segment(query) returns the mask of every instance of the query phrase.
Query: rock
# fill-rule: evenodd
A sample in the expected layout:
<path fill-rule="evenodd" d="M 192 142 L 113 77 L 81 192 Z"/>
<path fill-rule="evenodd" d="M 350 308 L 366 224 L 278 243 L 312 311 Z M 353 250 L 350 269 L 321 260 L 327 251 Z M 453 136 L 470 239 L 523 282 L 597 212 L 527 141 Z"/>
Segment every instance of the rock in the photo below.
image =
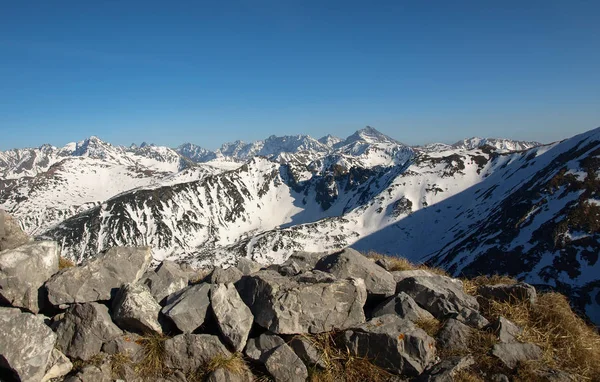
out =
<path fill-rule="evenodd" d="M 249 306 L 255 318 L 255 322 L 273 333 L 282 334 L 317 333 L 326 332 L 335 329 L 345 329 L 361 323 L 365 321 L 363 308 L 367 295 L 364 283 L 361 279 L 353 279 L 337 280 L 329 279 L 325 282 L 311 282 L 317 279 L 323 279 L 319 274 L 312 273 L 299 275 L 294 277 L 284 277 L 273 271 L 265 270 L 244 278 L 239 284 L 238 289 L 244 302 Z"/>
<path fill-rule="evenodd" d="M 289 343 L 289 345 L 305 364 L 311 366 L 317 366 L 323 368 L 327 368 L 323 358 L 321 353 L 319 351 L 313 344 L 310 340 L 302 336 L 295 336 Z"/>
<path fill-rule="evenodd" d="M 536 369 L 531 371 L 542 381 L 553 382 L 574 382 L 580 380 L 576 376 L 566 372 L 545 367 Z"/>
<path fill-rule="evenodd" d="M 37 314 L 43 306 L 43 284 L 54 274 L 58 272 L 59 256 L 59 248 L 56 242 L 48 241 L 41 241 L 25 244 L 13 249 L 8 249 L 0 252 L 0 299 L 4 299 L 12 306 L 26 309 Z"/>
<path fill-rule="evenodd" d="M 492 355 L 496 357 L 506 366 L 511 369 L 515 369 L 520 361 L 537 360 L 542 357 L 542 350 L 537 345 L 526 343 L 509 343 L 505 344 L 497 344 L 492 347 Z"/>
<path fill-rule="evenodd" d="M 395 314 L 402 318 L 414 321 L 421 319 L 429 319 L 433 318 L 432 314 L 418 306 L 414 299 L 404 292 L 401 292 L 396 295 L 389 298 L 375 308 L 372 314 L 373 318 L 387 314 Z"/>
<path fill-rule="evenodd" d="M 435 340 L 409 320 L 402 319 L 394 315 L 383 315 L 345 332 L 342 339 L 351 354 L 371 359 L 373 363 L 395 374 L 410 376 L 414 377 L 420 374 L 434 361 L 436 349 Z"/>
<path fill-rule="evenodd" d="M 455 376 L 458 372 L 475 364 L 474 358 L 470 355 L 468 355 L 463 357 L 457 356 L 447 358 L 427 369 L 417 380 L 419 382 L 453 382 Z"/>
<path fill-rule="evenodd" d="M 207 283 L 203 283 L 190 286 L 179 292 L 174 295 L 170 295 L 166 300 L 169 303 L 160 311 L 166 316 L 171 319 L 178 329 L 185 333 L 191 333 L 199 327 L 204 324 L 210 302 L 209 294 L 211 286 Z"/>
<path fill-rule="evenodd" d="M 403 291 L 409 295 L 422 307 L 439 319 L 442 319 L 451 314 L 458 313 L 465 308 L 469 308 L 473 310 L 479 310 L 479 305 L 475 297 L 469 295 L 464 292 L 462 286 L 462 282 L 445 276 L 437 275 L 429 276 L 415 276 L 404 279 L 397 284 L 398 292 Z"/>
<path fill-rule="evenodd" d="M 390 272 L 393 276 L 396 283 L 398 283 L 405 279 L 418 276 L 421 277 L 432 277 L 436 275 L 435 273 L 426 270 L 420 269 L 416 269 L 412 270 L 396 271 Z"/>
<path fill-rule="evenodd" d="M 182 270 L 180 266 L 174 262 L 170 261 L 163 261 L 155 270 L 146 272 L 141 282 L 143 284 L 147 286 L 155 300 L 160 303 L 166 297 L 185 288 L 188 284 L 188 273 Z"/>
<path fill-rule="evenodd" d="M 218 368 L 209 375 L 206 382 L 250 382 L 255 381 L 251 372 L 246 370 L 240 374 L 237 374 L 227 369 L 222 368 Z"/>
<path fill-rule="evenodd" d="M 235 267 L 230 267 L 226 269 L 220 267 L 216 267 L 211 274 L 209 279 L 211 284 L 218 284 L 235 283 L 239 281 L 243 277 L 243 273 Z"/>
<path fill-rule="evenodd" d="M 56 349 L 53 349 L 51 353 L 50 358 L 47 365 L 45 374 L 41 381 L 42 382 L 46 382 L 52 379 L 62 377 L 68 374 L 72 370 L 73 366 L 71 362 L 63 353 Z"/>
<path fill-rule="evenodd" d="M 502 374 L 495 374 L 491 376 L 491 381 L 494 382 L 510 382 L 510 380 L 506 375 Z"/>
<path fill-rule="evenodd" d="M 468 326 L 457 320 L 453 319 L 448 319 L 440 331 L 437 336 L 437 342 L 442 349 L 454 351 L 468 350 L 469 341 L 472 334 L 472 329 Z"/>
<path fill-rule="evenodd" d="M 376 264 L 385 269 L 386 271 L 391 272 L 393 268 L 393 263 L 389 258 L 385 258 L 385 257 L 375 261 L 375 265 Z"/>
<path fill-rule="evenodd" d="M 511 301 L 526 301 L 533 306 L 537 301 L 537 294 L 535 289 L 532 285 L 525 283 L 518 283 L 516 284 L 511 284 L 486 285 L 478 287 L 477 293 L 482 297 L 502 302 Z"/>
<path fill-rule="evenodd" d="M 152 259 L 150 247 L 114 247 L 101 256 L 81 266 L 66 269 L 53 276 L 46 284 L 49 300 L 54 305 L 110 300 L 114 293 L 124 284 L 133 283 L 139 280 L 147 269 Z"/>
<path fill-rule="evenodd" d="M 251 310 L 244 304 L 233 283 L 221 284 L 213 285 L 211 291 L 211 306 L 221 333 L 226 341 L 237 351 L 241 351 L 245 347 L 248 336 L 254 320 Z"/>
<path fill-rule="evenodd" d="M 236 268 L 241 271 L 243 275 L 247 276 L 257 272 L 261 270 L 262 266 L 261 264 L 250 259 L 242 257 L 238 259 L 238 264 L 237 262 Z"/>
<path fill-rule="evenodd" d="M 326 256 L 326 253 L 316 252 L 294 252 L 286 261 L 277 267 L 278 272 L 283 275 L 290 276 L 294 276 L 301 273 L 313 270 L 316 266 L 319 260 L 325 256 Z"/>
<path fill-rule="evenodd" d="M 123 329 L 136 332 L 145 333 L 162 333 L 162 328 L 158 320 L 158 318 L 161 307 L 156 301 L 146 286 L 142 284 L 126 284 L 121 287 L 114 300 L 112 305 L 114 322 Z"/>
<path fill-rule="evenodd" d="M 103 343 L 112 340 L 123 333 L 111 320 L 106 306 L 97 303 L 73 304 L 58 324 L 56 329 L 57 339 L 57 348 L 72 359 L 78 358 L 87 361 L 100 352 Z"/>
<path fill-rule="evenodd" d="M 389 297 L 395 294 L 396 290 L 396 283 L 393 276 L 384 269 L 375 264 L 370 260 L 355 250 L 348 248 L 341 252 L 324 257 L 316 264 L 315 269 L 331 273 L 338 278 L 346 278 L 350 277 L 363 279 L 365 283 L 369 296 L 380 297 Z"/>
<path fill-rule="evenodd" d="M 510 343 L 517 342 L 516 338 L 522 333 L 522 329 L 521 329 L 513 323 L 505 318 L 501 316 L 496 320 L 491 327 L 497 335 L 500 343 Z"/>
<path fill-rule="evenodd" d="M 275 382 L 303 382 L 307 380 L 308 376 L 308 370 L 302 361 L 289 346 L 284 344 L 274 349 L 268 356 L 265 362 L 265 366 L 270 375 L 274 378 Z"/>
<path fill-rule="evenodd" d="M 463 308 L 457 313 L 453 313 L 448 316 L 466 324 L 474 328 L 481 329 L 489 325 L 489 321 L 482 315 L 476 310 L 469 308 Z"/>
<path fill-rule="evenodd" d="M 102 347 L 102 352 L 112 355 L 119 354 L 126 354 L 130 356 L 133 362 L 138 362 L 142 360 L 144 355 L 144 350 L 141 341 L 142 337 L 133 333 L 126 333 L 124 334 L 104 343 Z"/>
<path fill-rule="evenodd" d="M 247 357 L 254 361 L 259 362 L 264 364 L 269 354 L 276 348 L 286 343 L 282 338 L 276 335 L 266 333 L 262 333 L 259 337 L 249 339 L 246 346 L 245 353 Z"/>
<path fill-rule="evenodd" d="M 27 243 L 32 239 L 21 229 L 16 219 L 9 215 L 4 211 L 0 209 L 0 251 L 16 248 Z"/>
<path fill-rule="evenodd" d="M 44 377 L 56 340 L 56 336 L 52 330 L 44 324 L 43 317 L 28 313 L 22 313 L 19 309 L 0 307 L 0 367 L 10 370 L 13 374 L 14 379 L 24 382 L 38 382 Z"/>
<path fill-rule="evenodd" d="M 165 366 L 183 371 L 185 373 L 190 372 L 194 372 L 202 365 L 210 361 L 217 356 L 228 357 L 232 355 L 221 342 L 217 336 L 205 334 L 181 334 L 169 339 L 165 341 L 165 354 L 164 358 Z"/>
<path fill-rule="evenodd" d="M 85 366 L 76 374 L 72 376 L 65 378 L 64 382 L 112 382 L 113 380 L 112 375 L 112 371 L 109 362 L 104 362 L 101 366 L 89 365 Z"/>

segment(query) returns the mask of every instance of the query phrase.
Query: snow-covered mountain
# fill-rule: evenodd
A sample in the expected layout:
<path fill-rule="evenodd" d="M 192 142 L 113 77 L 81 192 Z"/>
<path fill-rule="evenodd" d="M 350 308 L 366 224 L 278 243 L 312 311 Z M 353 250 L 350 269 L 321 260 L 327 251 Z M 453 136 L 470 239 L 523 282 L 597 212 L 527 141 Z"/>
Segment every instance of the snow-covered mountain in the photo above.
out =
<path fill-rule="evenodd" d="M 234 262 L 238 256 L 248 256 L 265 263 L 282 261 L 295 250 L 331 251 L 348 246 L 406 256 L 415 261 L 427 261 L 445 267 L 455 274 L 508 273 L 539 285 L 555 287 L 572 296 L 580 308 L 600 323 L 597 300 L 600 295 L 600 270 L 597 261 L 599 188 L 596 177 L 600 166 L 600 128 L 552 145 L 496 139 L 468 139 L 453 145 L 438 144 L 411 148 L 369 127 L 343 139 L 327 136 L 317 140 L 308 136 L 274 137 L 248 144 L 240 142 L 225 145 L 214 153 L 186 143 L 175 150 L 153 145 L 117 147 L 94 138 L 57 149 L 50 146 L 0 153 L 0 183 L 0 206 L 17 216 L 27 231 L 60 241 L 64 254 L 80 261 L 114 245 L 151 245 L 157 259 L 171 258 L 197 265 Z"/>

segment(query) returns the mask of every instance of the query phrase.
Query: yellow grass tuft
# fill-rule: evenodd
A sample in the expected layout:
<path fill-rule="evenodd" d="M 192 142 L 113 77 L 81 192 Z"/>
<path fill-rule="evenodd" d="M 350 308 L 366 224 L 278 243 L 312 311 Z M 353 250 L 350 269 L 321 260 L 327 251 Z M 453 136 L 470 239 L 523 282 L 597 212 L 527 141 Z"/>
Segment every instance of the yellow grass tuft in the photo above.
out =
<path fill-rule="evenodd" d="M 463 287 L 466 293 L 475 296 L 479 287 L 485 285 L 511 284 L 516 284 L 518 281 L 513 278 L 509 276 L 503 275 L 495 275 L 489 276 L 485 275 L 481 275 L 471 279 L 462 279 L 463 283 Z"/>
<path fill-rule="evenodd" d="M 395 271 L 416 270 L 418 269 L 428 271 L 437 274 L 445 276 L 449 276 L 447 272 L 441 268 L 437 267 L 430 267 L 426 265 L 422 264 L 416 264 L 403 257 L 390 256 L 371 251 L 369 251 L 365 256 L 375 261 L 385 259 L 387 259 L 391 264 L 389 271 Z"/>
<path fill-rule="evenodd" d="M 165 336 L 157 334 L 148 334 L 137 341 L 137 343 L 141 345 L 143 349 L 143 357 L 141 361 L 135 365 L 135 370 L 137 374 L 143 377 L 156 377 L 161 376 L 166 372 L 166 368 L 164 364 L 165 348 L 165 341 L 169 338 Z"/>
<path fill-rule="evenodd" d="M 75 266 L 75 264 L 72 260 L 62 257 L 60 257 L 59 260 L 59 270 L 60 270 L 73 267 Z"/>
<path fill-rule="evenodd" d="M 415 325 L 420 328 L 424 330 L 428 335 L 435 338 L 442 327 L 442 323 L 438 319 L 434 318 L 422 318 L 415 321 Z"/>
<path fill-rule="evenodd" d="M 125 368 L 128 366 L 133 364 L 133 362 L 130 355 L 126 353 L 117 353 L 110 356 L 110 362 L 111 366 L 112 376 L 117 379 L 123 379 L 126 377 L 126 373 Z"/>
<path fill-rule="evenodd" d="M 482 378 L 478 376 L 475 372 L 469 369 L 465 369 L 458 371 L 452 378 L 453 382 L 485 382 Z"/>

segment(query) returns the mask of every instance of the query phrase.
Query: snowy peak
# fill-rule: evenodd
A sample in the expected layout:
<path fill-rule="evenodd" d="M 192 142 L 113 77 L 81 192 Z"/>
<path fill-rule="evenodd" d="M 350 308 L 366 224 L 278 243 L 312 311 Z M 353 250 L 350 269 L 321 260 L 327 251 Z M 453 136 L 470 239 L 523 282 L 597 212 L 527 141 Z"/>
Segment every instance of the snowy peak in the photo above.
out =
<path fill-rule="evenodd" d="M 198 163 L 202 162 L 206 162 L 216 158 L 216 154 L 213 152 L 197 145 L 190 143 L 185 143 L 177 147 L 176 151 L 181 155 L 193 161 Z"/>
<path fill-rule="evenodd" d="M 469 150 L 471 149 L 480 148 L 484 146 L 490 146 L 496 149 L 504 152 L 511 151 L 521 151 L 542 145 L 541 143 L 532 141 L 521 141 L 506 139 L 471 137 L 473 138 L 464 139 L 451 145 L 452 148 Z"/>
<path fill-rule="evenodd" d="M 337 144 L 343 141 L 342 139 L 331 135 L 332 134 L 329 134 L 317 140 L 320 142 L 320 143 L 330 148 L 330 149 L 334 147 Z"/>
<path fill-rule="evenodd" d="M 346 139 L 342 144 L 347 145 L 357 142 L 362 142 L 372 144 L 394 144 L 401 145 L 401 143 L 386 135 L 380 132 L 372 127 L 368 126 L 363 129 L 357 131 Z"/>

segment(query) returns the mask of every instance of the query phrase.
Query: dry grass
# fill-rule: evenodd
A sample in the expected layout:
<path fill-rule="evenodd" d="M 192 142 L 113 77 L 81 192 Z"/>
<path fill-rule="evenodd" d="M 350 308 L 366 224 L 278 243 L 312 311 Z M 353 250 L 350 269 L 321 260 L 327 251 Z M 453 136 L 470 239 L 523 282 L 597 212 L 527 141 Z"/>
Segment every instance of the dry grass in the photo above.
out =
<path fill-rule="evenodd" d="M 87 361 L 79 359 L 73 360 L 72 362 L 74 371 L 77 372 L 81 371 L 84 367 L 91 365 L 98 367 L 100 367 L 103 363 L 105 359 L 104 354 L 100 353 L 95 355 L 88 360 Z"/>
<path fill-rule="evenodd" d="M 465 369 L 458 371 L 452 378 L 453 382 L 485 382 L 482 378 L 478 376 L 475 372 L 469 369 Z"/>
<path fill-rule="evenodd" d="M 489 276 L 485 275 L 481 275 L 471 279 L 462 279 L 463 283 L 463 287 L 466 293 L 475 296 L 479 287 L 485 285 L 511 284 L 516 284 L 518 281 L 511 277 L 504 275 L 495 275 Z"/>
<path fill-rule="evenodd" d="M 438 319 L 434 318 L 422 318 L 415 321 L 415 325 L 420 328 L 424 330 L 428 335 L 435 338 L 442 327 L 442 323 Z"/>
<path fill-rule="evenodd" d="M 250 370 L 241 353 L 235 353 L 230 356 L 220 355 L 215 357 L 208 362 L 202 365 L 194 372 L 189 373 L 185 376 L 188 382 L 200 382 L 205 381 L 210 374 L 218 369 L 224 369 L 236 375 L 241 376 L 245 375 Z"/>
<path fill-rule="evenodd" d="M 143 357 L 141 361 L 135 365 L 135 370 L 137 374 L 143 377 L 153 377 L 162 376 L 166 370 L 164 363 L 165 349 L 165 341 L 169 338 L 165 336 L 156 334 L 151 334 L 143 337 L 136 342 L 143 347 Z"/>
<path fill-rule="evenodd" d="M 130 355 L 126 353 L 117 353 L 110 356 L 110 361 L 112 376 L 117 379 L 123 379 L 126 377 L 126 373 L 125 368 L 133 364 L 133 362 Z"/>
<path fill-rule="evenodd" d="M 369 251 L 365 256 L 375 261 L 384 259 L 388 260 L 391 264 L 389 271 L 423 270 L 428 271 L 437 274 L 445 276 L 449 276 L 447 272 L 441 268 L 437 267 L 430 267 L 423 264 L 417 264 L 413 263 L 407 259 L 402 257 L 398 257 L 385 255 L 375 252 Z"/>
<path fill-rule="evenodd" d="M 59 270 L 60 270 L 73 267 L 75 266 L 75 264 L 72 260 L 62 257 L 60 257 L 59 260 Z"/>

